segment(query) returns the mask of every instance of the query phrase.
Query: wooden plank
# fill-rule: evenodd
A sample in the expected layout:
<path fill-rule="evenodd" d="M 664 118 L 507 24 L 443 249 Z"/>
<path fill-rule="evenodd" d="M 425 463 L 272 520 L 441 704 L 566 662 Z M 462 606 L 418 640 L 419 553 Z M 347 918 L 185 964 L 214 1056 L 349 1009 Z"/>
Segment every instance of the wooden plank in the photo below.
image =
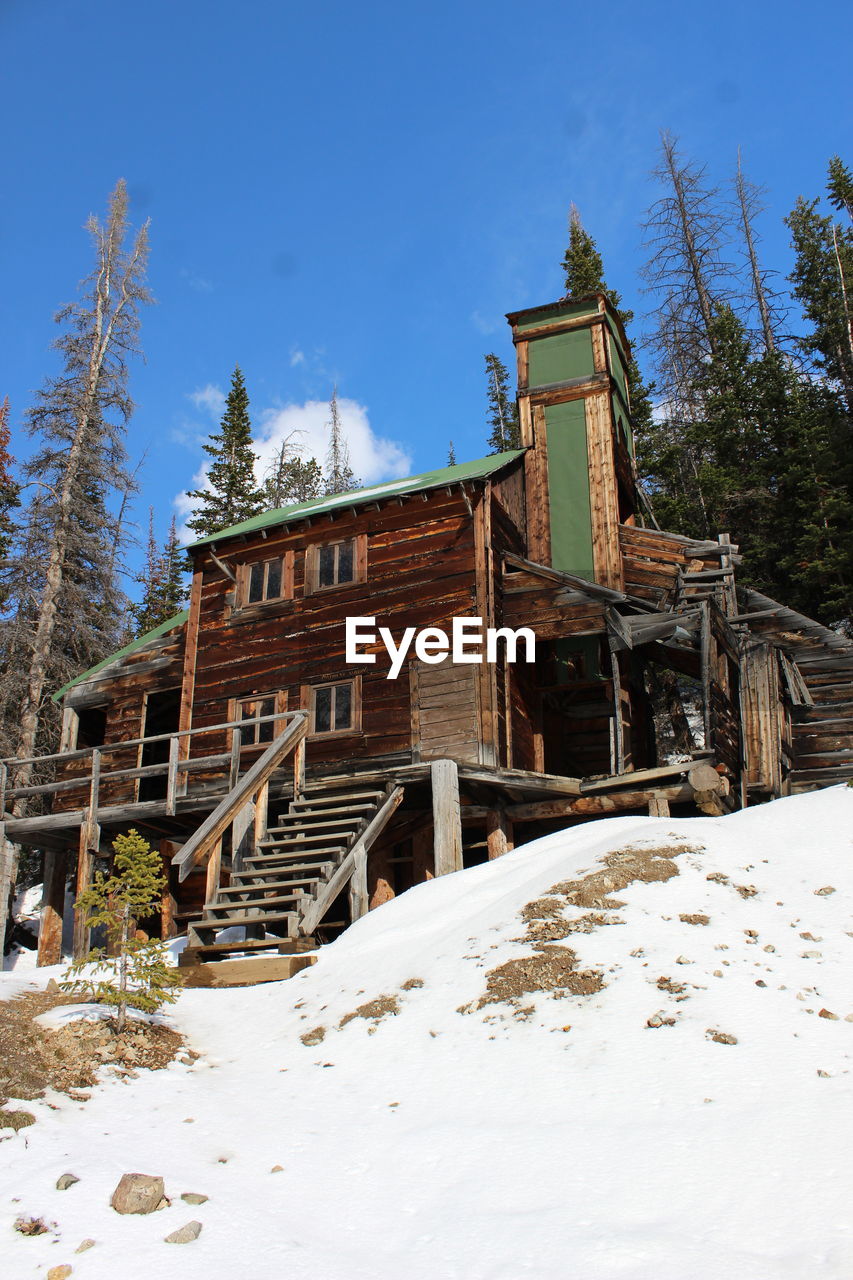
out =
<path fill-rule="evenodd" d="M 458 770 L 454 760 L 435 760 L 431 766 L 432 802 L 434 833 L 435 876 L 448 874 L 462 869 L 462 838 Z"/>
<path fill-rule="evenodd" d="M 513 842 L 512 825 L 503 806 L 495 808 L 489 808 L 486 813 L 487 851 L 489 861 L 494 860 L 500 857 L 513 848 Z"/>
<path fill-rule="evenodd" d="M 697 793 L 686 782 L 662 787 L 616 790 L 608 794 L 591 794 L 578 797 L 511 805 L 507 806 L 507 815 L 512 821 L 521 823 L 577 816 L 592 816 L 634 809 L 647 809 L 651 794 L 675 803 L 690 803 Z"/>
<path fill-rule="evenodd" d="M 259 958 L 252 957 L 243 959 L 217 960 L 211 963 L 202 962 L 181 967 L 181 979 L 187 988 L 212 987 L 238 987 L 285 980 L 315 963 L 318 956 L 312 954 L 278 955 Z M 234 948 L 239 950 L 239 944 Z"/>
<path fill-rule="evenodd" d="M 590 511 L 592 526 L 593 563 L 597 582 L 616 591 L 622 591 L 624 585 L 618 535 L 618 500 L 613 452 L 610 398 L 607 394 L 590 395 L 585 402 L 585 413 L 590 479 Z"/>
<path fill-rule="evenodd" d="M 188 731 L 192 726 L 194 694 L 197 660 L 203 578 L 202 568 L 197 568 L 194 572 L 189 605 L 189 615 L 186 625 L 184 658 L 179 715 L 179 731 Z M 190 737 L 181 737 L 181 759 L 187 759 L 190 751 Z M 183 794 L 186 790 L 186 781 L 183 782 Z"/>

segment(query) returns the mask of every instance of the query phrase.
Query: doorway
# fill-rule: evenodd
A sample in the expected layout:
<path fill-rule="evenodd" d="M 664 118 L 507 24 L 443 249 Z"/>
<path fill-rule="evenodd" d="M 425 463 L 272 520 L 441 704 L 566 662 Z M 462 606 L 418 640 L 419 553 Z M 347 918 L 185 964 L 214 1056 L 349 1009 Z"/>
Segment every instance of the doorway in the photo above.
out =
<path fill-rule="evenodd" d="M 143 722 L 142 737 L 149 737 L 176 732 L 179 726 L 181 688 L 157 690 L 146 695 Z M 167 779 L 165 773 L 139 779 L 138 797 L 140 801 L 165 799 L 167 792 Z M 146 744 L 141 748 L 140 766 L 168 763 L 169 743 L 165 740 Z"/>

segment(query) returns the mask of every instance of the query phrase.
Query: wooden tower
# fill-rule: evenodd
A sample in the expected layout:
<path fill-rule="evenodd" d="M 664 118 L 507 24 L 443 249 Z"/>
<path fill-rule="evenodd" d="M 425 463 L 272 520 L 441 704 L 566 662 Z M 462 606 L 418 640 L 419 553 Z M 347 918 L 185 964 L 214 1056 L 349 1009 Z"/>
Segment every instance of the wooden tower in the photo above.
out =
<path fill-rule="evenodd" d="M 621 322 L 604 294 L 571 299 L 508 314 L 517 354 L 519 411 L 523 446 L 532 447 L 525 458 L 529 555 L 536 562 L 590 579 L 619 591 L 624 587 L 619 542 L 619 523 L 633 523 L 637 503 L 627 373 L 630 352 Z"/>

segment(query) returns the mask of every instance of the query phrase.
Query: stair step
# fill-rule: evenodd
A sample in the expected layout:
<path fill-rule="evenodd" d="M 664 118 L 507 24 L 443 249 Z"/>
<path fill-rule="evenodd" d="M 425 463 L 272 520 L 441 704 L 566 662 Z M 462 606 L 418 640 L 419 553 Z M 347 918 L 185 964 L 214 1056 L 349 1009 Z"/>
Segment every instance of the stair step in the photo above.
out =
<path fill-rule="evenodd" d="M 364 791 L 315 793 L 295 801 L 291 802 L 291 810 L 295 811 L 302 806 L 312 807 L 318 804 L 338 804 L 345 801 L 371 801 L 376 802 L 385 797 L 385 792 L 381 790 L 368 790 Z"/>
<path fill-rule="evenodd" d="M 278 815 L 278 824 L 289 821 L 306 820 L 316 816 L 322 817 L 329 816 L 357 814 L 371 814 L 378 806 L 373 802 L 366 803 L 313 809 L 300 809 L 296 811 L 282 813 Z"/>
<path fill-rule="evenodd" d="M 202 930 L 207 931 L 213 931 L 238 926 L 246 926 L 269 925 L 290 920 L 297 914 L 293 911 L 272 913 L 262 916 L 243 914 L 224 919 L 206 919 L 199 922 L 195 927 L 197 932 Z"/>
<path fill-rule="evenodd" d="M 325 877 L 332 874 L 338 864 L 330 860 L 316 863 L 293 863 L 286 861 L 282 863 L 273 862 L 271 866 L 260 865 L 249 870 L 244 870 L 232 877 L 232 886 L 239 877 L 242 884 L 242 877 L 252 877 L 250 883 L 259 888 L 265 887 L 267 883 L 266 877 L 302 872 L 310 872 L 316 876 Z"/>
<path fill-rule="evenodd" d="M 320 821 L 307 823 L 302 821 L 302 815 L 285 815 L 285 822 L 289 821 L 291 825 L 279 825 L 267 827 L 267 835 L 273 835 L 279 833 L 290 836 L 296 836 L 303 829 L 307 832 L 319 831 L 328 828 L 333 828 L 346 825 L 354 827 L 364 819 L 356 816 L 350 818 L 338 816 L 327 821 Z"/>
<path fill-rule="evenodd" d="M 281 906 L 286 903 L 295 903 L 301 901 L 305 896 L 304 891 L 298 890 L 291 894 L 277 894 L 271 898 L 236 902 L 222 902 L 218 901 L 205 907 L 205 915 L 201 922 L 203 926 L 218 918 L 218 913 L 233 911 L 245 912 L 249 908 L 256 908 L 263 912 L 270 908 Z M 262 922 L 263 916 L 254 918 L 256 922 Z M 232 924 L 233 920 L 226 918 L 226 924 Z"/>
<path fill-rule="evenodd" d="M 283 846 L 277 851 L 255 854 L 243 859 L 243 870 L 254 870 L 256 866 L 266 868 L 276 867 L 279 863 L 289 863 L 295 860 L 322 857 L 329 855 L 336 857 L 345 853 L 347 848 L 346 844 L 320 847 L 313 849 L 295 848 L 289 851 Z"/>
<path fill-rule="evenodd" d="M 317 875 L 312 877 L 271 883 L 231 885 L 225 888 L 219 888 L 218 892 L 219 896 L 258 893 L 266 893 L 278 889 L 285 889 L 294 888 L 305 885 L 315 885 L 321 877 Z"/>
<path fill-rule="evenodd" d="M 319 832 L 315 834 L 307 834 L 303 836 L 293 835 L 290 839 L 263 840 L 259 841 L 256 847 L 260 849 L 291 847 L 337 838 L 347 840 L 353 835 L 353 831 L 343 831 L 338 829 L 331 831 Z"/>

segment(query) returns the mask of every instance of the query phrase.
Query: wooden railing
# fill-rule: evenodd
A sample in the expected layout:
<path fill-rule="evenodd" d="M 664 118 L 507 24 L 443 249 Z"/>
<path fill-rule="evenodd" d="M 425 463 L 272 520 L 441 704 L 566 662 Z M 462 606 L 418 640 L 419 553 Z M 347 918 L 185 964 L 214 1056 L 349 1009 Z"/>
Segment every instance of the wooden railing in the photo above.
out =
<path fill-rule="evenodd" d="M 117 818 L 122 808 L 138 809 L 138 805 L 114 806 L 104 802 L 105 789 L 116 782 L 165 777 L 165 796 L 162 801 L 150 801 L 151 807 L 174 817 L 178 800 L 188 795 L 188 786 L 193 774 L 221 771 L 223 786 L 230 791 L 238 782 L 243 754 L 257 749 L 256 744 L 242 742 L 247 721 L 228 721 L 207 726 L 29 758 L 7 758 L 0 761 L 0 820 L 9 816 L 16 801 L 27 798 L 54 796 L 79 791 L 90 821 L 96 822 L 100 810 L 115 809 Z M 108 767 L 109 757 L 136 748 L 140 757 L 145 747 L 168 743 L 168 759 L 162 762 L 114 769 Z M 64 766 L 85 764 L 73 777 L 48 782 L 15 785 L 15 778 L 24 767 Z M 231 731 L 230 751 L 211 754 L 194 754 L 193 749 L 203 738 Z M 267 723 L 278 725 L 286 721 L 285 734 L 292 723 L 307 723 L 307 713 L 303 711 L 281 712 L 252 719 L 250 728 Z M 297 763 L 304 776 L 304 754 L 300 753 Z M 306 736 L 304 732 L 294 741 L 295 746 Z"/>

